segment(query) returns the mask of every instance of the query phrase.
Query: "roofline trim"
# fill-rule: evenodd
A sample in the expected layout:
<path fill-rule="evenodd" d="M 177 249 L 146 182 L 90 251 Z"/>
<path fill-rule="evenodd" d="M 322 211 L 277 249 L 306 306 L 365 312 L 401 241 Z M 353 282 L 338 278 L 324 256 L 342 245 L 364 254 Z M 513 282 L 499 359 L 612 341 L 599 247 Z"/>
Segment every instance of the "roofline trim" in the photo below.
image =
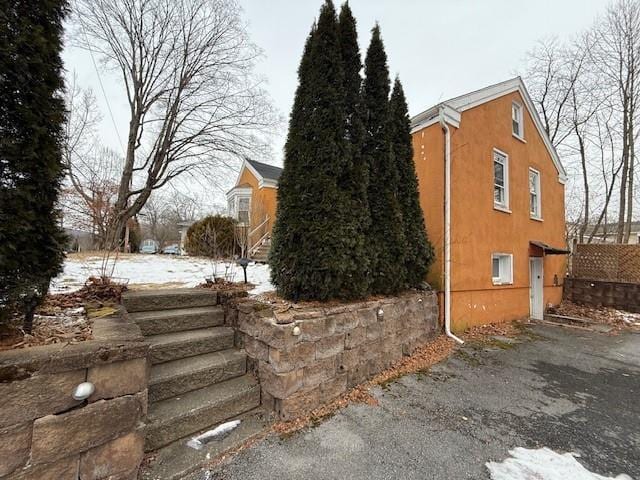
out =
<path fill-rule="evenodd" d="M 412 124 L 416 124 L 410 132 L 414 133 L 438 122 L 437 115 L 438 109 L 442 106 L 448 107 L 460 114 L 465 111 L 513 92 L 518 91 L 523 99 L 529 113 L 550 155 L 558 173 L 558 181 L 564 185 L 567 179 L 567 174 L 555 149 L 552 144 L 532 101 L 521 77 L 515 78 L 496 84 L 456 97 L 422 112 L 411 119 Z M 450 105 L 453 103 L 464 102 L 465 98 L 469 99 L 469 103 L 462 103 L 457 109 Z M 445 116 L 446 121 L 457 128 L 460 122 L 456 125 Z"/>

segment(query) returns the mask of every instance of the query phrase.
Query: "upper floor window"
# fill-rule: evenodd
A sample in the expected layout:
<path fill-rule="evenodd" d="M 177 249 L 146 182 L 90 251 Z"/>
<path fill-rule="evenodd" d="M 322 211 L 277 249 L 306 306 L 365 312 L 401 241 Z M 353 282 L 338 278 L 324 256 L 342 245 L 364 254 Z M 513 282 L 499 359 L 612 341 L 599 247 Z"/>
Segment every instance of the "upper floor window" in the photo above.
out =
<path fill-rule="evenodd" d="M 523 124 L 523 109 L 522 105 L 516 102 L 512 102 L 512 131 L 513 135 L 520 139 L 524 139 Z"/>
<path fill-rule="evenodd" d="M 504 153 L 494 149 L 493 154 L 494 184 L 494 207 L 499 209 L 508 210 L 509 206 L 509 196 L 508 173 L 508 156 Z"/>
<path fill-rule="evenodd" d="M 535 219 L 541 219 L 541 206 L 540 183 L 540 173 L 536 170 L 530 167 L 529 172 L 529 188 L 530 210 L 530 216 Z"/>
<path fill-rule="evenodd" d="M 237 218 L 238 222 L 244 224 L 249 225 L 250 200 L 251 201 L 250 197 L 239 197 L 238 202 Z"/>

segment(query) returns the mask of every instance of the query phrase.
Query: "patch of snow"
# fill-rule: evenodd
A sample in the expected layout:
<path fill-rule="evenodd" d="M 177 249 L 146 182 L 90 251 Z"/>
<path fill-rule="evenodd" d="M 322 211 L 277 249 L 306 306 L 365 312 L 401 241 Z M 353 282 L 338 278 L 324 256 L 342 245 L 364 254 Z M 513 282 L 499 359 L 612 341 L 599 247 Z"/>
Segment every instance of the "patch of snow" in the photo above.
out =
<path fill-rule="evenodd" d="M 115 263 L 112 277 L 132 285 L 186 287 L 194 287 L 204 282 L 205 278 L 214 276 L 223 277 L 230 281 L 241 282 L 243 278 L 242 268 L 234 262 L 215 262 L 209 259 L 201 257 L 183 257 L 163 255 L 123 254 Z M 70 255 L 65 259 L 63 272 L 51 282 L 50 293 L 68 293 L 80 290 L 90 276 L 100 276 L 103 258 L 99 256 L 84 256 Z M 268 265 L 250 263 L 247 268 L 247 280 L 256 286 L 248 293 L 255 294 L 266 292 L 274 289 L 270 282 L 270 271 Z"/>
<path fill-rule="evenodd" d="M 616 315 L 625 323 L 628 325 L 640 325 L 640 313 L 635 313 L 619 310 L 615 310 Z"/>
<path fill-rule="evenodd" d="M 577 454 L 568 453 L 560 454 L 546 447 L 534 450 L 519 447 L 509 451 L 511 457 L 500 463 L 489 461 L 486 465 L 491 475 L 492 480 L 623 480 L 634 480 L 627 475 L 623 474 L 614 477 L 605 477 L 589 471 L 576 460 Z"/>

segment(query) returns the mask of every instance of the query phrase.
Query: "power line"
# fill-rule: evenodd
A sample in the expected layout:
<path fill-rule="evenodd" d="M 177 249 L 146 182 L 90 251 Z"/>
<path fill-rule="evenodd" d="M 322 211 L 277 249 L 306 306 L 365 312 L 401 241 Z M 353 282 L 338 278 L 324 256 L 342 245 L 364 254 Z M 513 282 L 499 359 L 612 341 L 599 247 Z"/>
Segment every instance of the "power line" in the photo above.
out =
<path fill-rule="evenodd" d="M 106 94 L 99 70 L 96 63 L 93 53 L 93 50 L 90 45 L 88 41 L 88 36 L 85 29 L 84 23 L 81 20 L 80 23 L 85 39 L 86 44 L 96 73 L 101 90 L 103 94 L 112 123 L 122 151 L 123 156 L 126 155 L 123 143 L 121 139 L 117 125 L 115 121 L 113 113 L 110 104 L 109 100 Z"/>

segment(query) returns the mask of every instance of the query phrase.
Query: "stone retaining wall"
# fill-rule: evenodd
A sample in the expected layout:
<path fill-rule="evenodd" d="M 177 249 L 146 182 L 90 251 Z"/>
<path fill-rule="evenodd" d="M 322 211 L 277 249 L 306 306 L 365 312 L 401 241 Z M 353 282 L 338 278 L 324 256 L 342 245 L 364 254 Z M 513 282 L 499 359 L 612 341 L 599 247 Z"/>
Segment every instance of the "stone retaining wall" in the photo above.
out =
<path fill-rule="evenodd" d="M 0 352 L 0 479 L 66 480 L 135 479 L 142 459 L 144 440 L 142 419 L 146 416 L 148 375 L 147 352 L 148 346 L 143 343 L 139 328 L 121 316 L 117 315 L 95 320 L 93 326 L 94 339 L 71 345 L 59 344 Z M 77 385 L 87 380 L 95 385 L 95 393 L 85 401 L 77 401 L 72 398 L 72 392 Z"/>
<path fill-rule="evenodd" d="M 564 285 L 564 298 L 574 303 L 583 305 L 612 307 L 631 312 L 640 313 L 640 283 L 626 283 L 607 281 L 572 278 L 565 278 Z"/>
<path fill-rule="evenodd" d="M 285 312 L 278 312 L 273 306 L 250 299 L 236 300 L 237 309 L 229 312 L 228 323 L 236 326 L 239 345 L 244 347 L 261 381 L 263 405 L 272 408 L 282 420 L 294 418 L 336 398 L 348 389 L 370 378 L 436 336 L 438 321 L 437 297 L 431 290 L 371 301 L 345 304 L 331 307 L 294 307 Z"/>

